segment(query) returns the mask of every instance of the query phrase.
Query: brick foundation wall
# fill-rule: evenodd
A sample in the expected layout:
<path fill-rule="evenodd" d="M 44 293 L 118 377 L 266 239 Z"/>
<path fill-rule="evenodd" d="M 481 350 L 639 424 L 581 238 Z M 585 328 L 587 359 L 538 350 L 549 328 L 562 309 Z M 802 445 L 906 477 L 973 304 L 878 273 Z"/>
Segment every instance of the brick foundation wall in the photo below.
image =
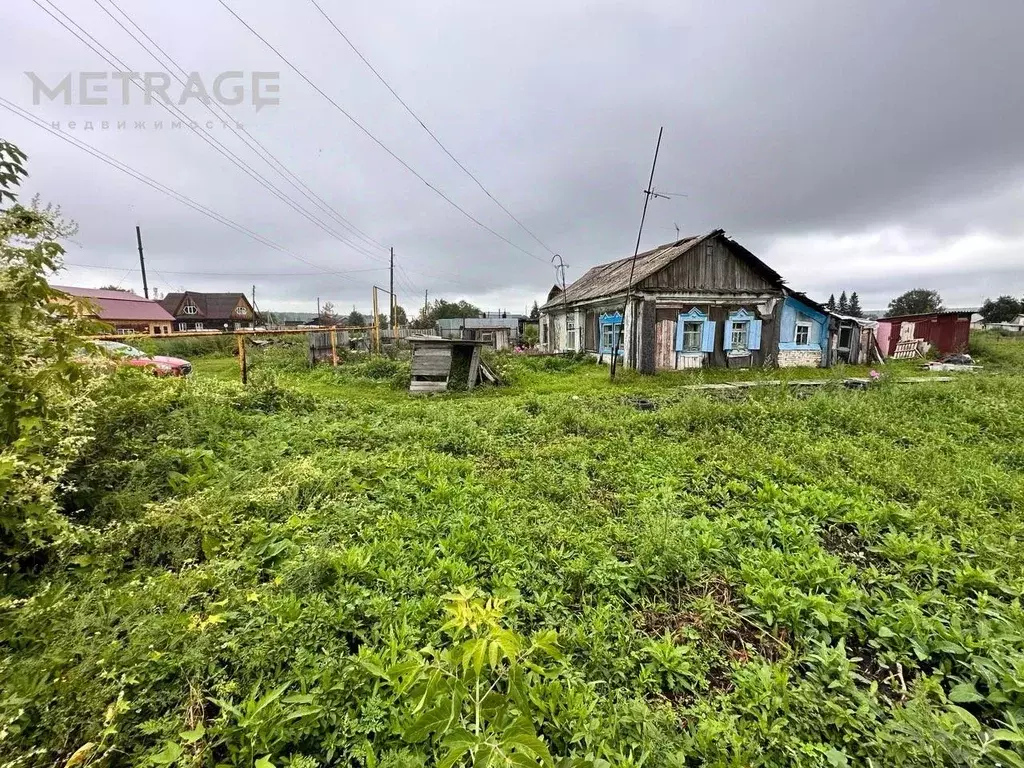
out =
<path fill-rule="evenodd" d="M 783 368 L 788 367 L 820 367 L 821 363 L 822 355 L 821 351 L 807 350 L 780 350 L 778 353 L 778 365 Z"/>

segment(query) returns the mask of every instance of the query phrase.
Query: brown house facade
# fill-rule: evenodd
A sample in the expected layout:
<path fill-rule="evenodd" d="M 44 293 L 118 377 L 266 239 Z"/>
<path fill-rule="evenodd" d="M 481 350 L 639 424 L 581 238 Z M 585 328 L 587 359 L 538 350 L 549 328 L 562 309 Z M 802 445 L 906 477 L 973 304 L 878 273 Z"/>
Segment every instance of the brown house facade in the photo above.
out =
<path fill-rule="evenodd" d="M 221 331 L 255 327 L 257 319 L 255 311 L 244 293 L 204 293 L 188 291 L 181 293 L 169 293 L 158 303 L 174 317 L 174 330 L 178 332 L 191 331 Z"/>

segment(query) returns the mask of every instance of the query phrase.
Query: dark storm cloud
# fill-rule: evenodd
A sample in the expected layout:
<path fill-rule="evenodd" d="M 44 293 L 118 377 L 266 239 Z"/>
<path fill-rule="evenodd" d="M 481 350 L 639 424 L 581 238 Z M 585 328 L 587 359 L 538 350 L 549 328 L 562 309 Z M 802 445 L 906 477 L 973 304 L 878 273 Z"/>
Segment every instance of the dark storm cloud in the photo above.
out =
<path fill-rule="evenodd" d="M 658 125 L 666 126 L 655 187 L 689 196 L 652 202 L 644 245 L 674 240 L 676 224 L 686 233 L 723 227 L 782 271 L 790 283 L 818 294 L 856 289 L 865 305 L 883 306 L 894 293 L 920 286 L 940 288 L 949 304 L 974 304 L 994 291 L 1024 293 L 1019 208 L 1024 170 L 1024 109 L 1017 81 L 1024 59 L 1017 37 L 1024 23 L 1024 4 L 1011 0 L 968 5 L 958 2 L 549 4 L 523 3 L 501 9 L 462 3 L 391 6 L 326 4 L 336 21 L 442 140 L 501 201 L 571 265 L 570 278 L 594 263 L 631 252 Z M 517 310 L 545 292 L 553 278 L 546 251 L 511 221 L 449 160 L 307 3 L 231 2 L 235 9 L 395 152 L 478 219 L 540 258 L 523 255 L 454 211 L 310 89 L 215 2 L 155 6 L 138 0 L 120 4 L 177 61 L 210 76 L 227 69 L 281 70 L 281 106 L 235 110 L 250 132 L 341 214 L 398 254 L 402 300 L 417 305 L 423 289 Z M 74 267 L 69 276 L 79 283 L 111 282 L 134 265 L 133 225 L 141 223 L 160 283 L 214 289 L 258 287 L 264 305 L 309 306 L 318 297 L 367 308 L 369 286 L 386 280 L 386 272 L 265 277 L 259 272 L 304 273 L 316 268 L 246 238 L 133 181 L 4 111 L 2 131 L 32 154 L 28 190 L 60 203 L 82 226 L 68 261 L 111 266 L 117 273 Z M 335 220 L 340 240 L 311 224 L 185 130 L 77 132 L 73 134 L 330 271 L 381 269 Z M 50 121 L 170 119 L 152 108 L 32 106 L 26 69 L 48 75 L 110 68 L 28 1 L 5 5 L 0 94 Z M 95 6 L 64 1 L 57 4 L 136 70 L 163 69 Z M 211 133 L 303 205 L 318 210 L 225 130 Z M 169 274 L 237 271 L 237 277 Z M 206 121 L 201 107 L 187 112 Z"/>

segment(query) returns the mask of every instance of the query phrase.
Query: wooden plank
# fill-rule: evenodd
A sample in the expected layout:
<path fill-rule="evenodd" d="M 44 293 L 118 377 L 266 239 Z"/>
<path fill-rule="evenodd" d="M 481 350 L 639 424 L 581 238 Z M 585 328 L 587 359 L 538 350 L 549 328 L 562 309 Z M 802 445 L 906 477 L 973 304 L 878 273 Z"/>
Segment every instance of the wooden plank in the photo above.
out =
<path fill-rule="evenodd" d="M 413 352 L 413 357 L 452 357 L 452 347 L 417 347 Z"/>
<path fill-rule="evenodd" d="M 447 376 L 450 371 L 450 362 L 443 362 L 421 361 L 413 364 L 411 371 L 413 376 Z"/>
<path fill-rule="evenodd" d="M 469 389 L 473 389 L 478 381 L 479 375 L 480 351 L 480 347 L 474 347 L 472 353 L 469 369 L 467 387 Z"/>
<path fill-rule="evenodd" d="M 655 300 L 649 299 L 639 303 L 636 342 L 639 348 L 636 357 L 637 370 L 643 374 L 653 374 L 656 369 L 657 338 L 656 313 Z"/>
<path fill-rule="evenodd" d="M 480 361 L 480 368 L 481 376 L 488 382 L 492 384 L 497 384 L 501 383 L 496 373 L 492 371 L 484 361 Z"/>
<path fill-rule="evenodd" d="M 421 381 L 413 380 L 410 384 L 410 393 L 441 393 L 447 391 L 447 381 Z"/>

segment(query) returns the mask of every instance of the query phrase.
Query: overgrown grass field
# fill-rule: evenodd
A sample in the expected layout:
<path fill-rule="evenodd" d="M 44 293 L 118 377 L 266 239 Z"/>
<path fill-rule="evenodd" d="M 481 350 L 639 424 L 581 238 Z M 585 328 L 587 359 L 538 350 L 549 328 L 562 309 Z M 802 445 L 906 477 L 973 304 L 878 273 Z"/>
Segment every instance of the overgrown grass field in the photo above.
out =
<path fill-rule="evenodd" d="M 607 369 L 577 361 L 499 360 L 510 386 L 433 398 L 410 398 L 400 387 L 408 367 L 402 361 L 348 361 L 338 369 L 304 370 L 299 350 L 285 346 L 255 353 L 252 382 L 242 388 L 234 359 L 211 349 L 189 380 L 160 380 L 124 369 L 96 389 L 97 406 L 69 428 L 84 444 L 61 497 L 78 535 L 34 564 L 34 572 L 5 582 L 0 605 L 0 766 L 361 766 L 482 765 L 666 766 L 1023 765 L 1024 708 L 1024 341 L 981 336 L 976 353 L 986 369 L 948 383 L 898 384 L 892 374 L 867 391 L 767 387 L 721 396 L 679 388 L 723 375 L 607 378 Z M 838 375 L 801 370 L 784 376 Z"/>

